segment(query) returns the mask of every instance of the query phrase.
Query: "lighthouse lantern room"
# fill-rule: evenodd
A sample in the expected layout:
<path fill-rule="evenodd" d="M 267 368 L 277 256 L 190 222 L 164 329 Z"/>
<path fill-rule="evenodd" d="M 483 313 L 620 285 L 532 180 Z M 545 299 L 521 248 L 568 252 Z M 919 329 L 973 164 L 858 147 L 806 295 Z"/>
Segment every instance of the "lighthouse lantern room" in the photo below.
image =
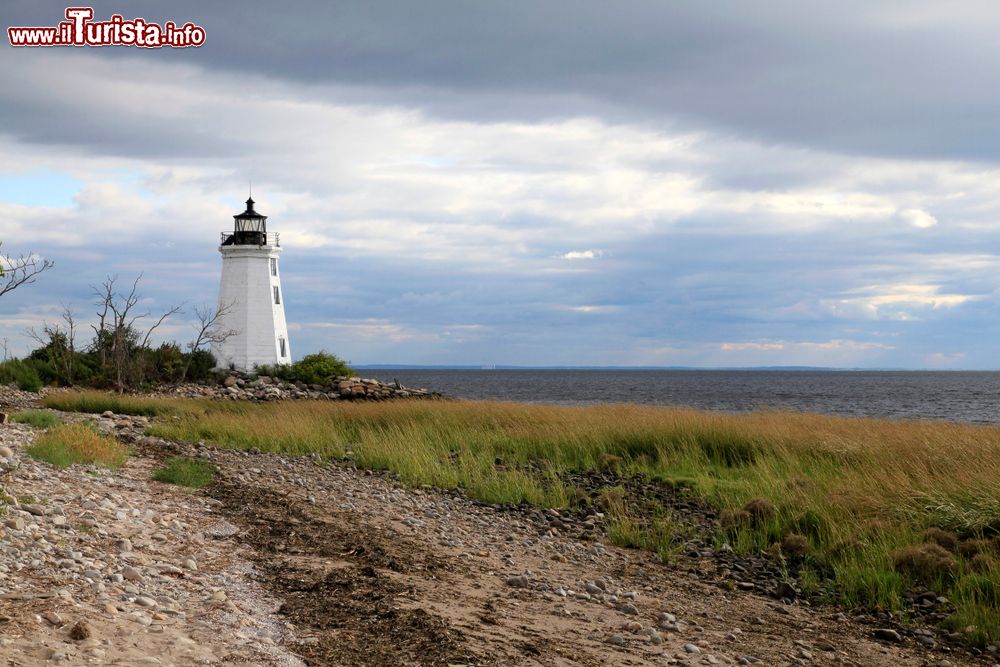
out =
<path fill-rule="evenodd" d="M 257 213 L 253 198 L 246 200 L 246 210 L 234 216 L 234 226 L 232 232 L 222 232 L 219 250 L 223 260 L 221 281 L 219 294 L 220 330 L 237 332 L 212 348 L 219 368 L 252 371 L 257 367 L 292 363 L 285 317 L 278 258 L 281 250 L 278 234 L 267 232 L 267 216 Z"/>

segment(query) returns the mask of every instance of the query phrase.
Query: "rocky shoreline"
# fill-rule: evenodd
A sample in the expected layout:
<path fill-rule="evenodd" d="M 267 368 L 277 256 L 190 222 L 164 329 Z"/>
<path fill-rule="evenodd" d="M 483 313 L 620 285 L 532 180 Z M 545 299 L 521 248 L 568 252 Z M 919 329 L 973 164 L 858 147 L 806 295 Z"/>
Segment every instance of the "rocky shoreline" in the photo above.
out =
<path fill-rule="evenodd" d="M 195 398 L 208 398 L 229 400 L 269 401 L 304 399 L 313 400 L 381 401 L 395 399 L 439 399 L 444 398 L 440 393 L 423 388 L 410 388 L 397 384 L 388 384 L 375 379 L 362 378 L 357 376 L 340 376 L 326 384 L 308 384 L 301 382 L 292 382 L 265 375 L 260 376 L 236 372 L 232 372 L 221 377 L 217 384 L 184 384 L 158 390 L 152 393 L 174 397 Z"/>
<path fill-rule="evenodd" d="M 0 658 L 16 664 L 168 665 L 220 664 L 299 665 L 630 665 L 815 664 L 938 666 L 996 664 L 996 657 L 974 654 L 922 629 L 904 629 L 888 618 L 850 616 L 777 587 L 788 578 L 768 555 L 740 556 L 714 547 L 697 526 L 714 524 L 716 518 L 681 488 L 666 488 L 639 478 L 566 480 L 595 493 L 613 480 L 638 500 L 651 494 L 689 523 L 674 560 L 664 567 L 653 554 L 609 545 L 605 517 L 597 510 L 541 510 L 525 506 L 495 506 L 467 500 L 459 491 L 402 488 L 390 475 L 357 469 L 349 458 L 337 461 L 229 450 L 147 436 L 145 416 L 58 414 L 62 420 L 86 421 L 126 442 L 133 453 L 120 471 L 78 465 L 62 470 L 24 456 L 37 430 L 22 424 L 0 425 L 0 448 L 7 501 L 0 567 Z M 150 473 L 164 458 L 179 455 L 210 461 L 218 470 L 217 482 L 199 492 L 150 481 Z M 0 412 L 30 406 L 29 397 L 0 391 Z"/>

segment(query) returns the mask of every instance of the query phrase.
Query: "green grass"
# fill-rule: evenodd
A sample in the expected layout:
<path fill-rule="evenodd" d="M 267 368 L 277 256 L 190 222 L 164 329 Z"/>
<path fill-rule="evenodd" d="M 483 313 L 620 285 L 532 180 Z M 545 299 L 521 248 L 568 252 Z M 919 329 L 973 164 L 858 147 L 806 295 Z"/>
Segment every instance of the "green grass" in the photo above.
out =
<path fill-rule="evenodd" d="M 150 417 L 168 413 L 170 409 L 166 403 L 152 402 L 146 398 L 95 391 L 61 391 L 48 394 L 44 399 L 45 407 L 71 412 L 78 412 L 94 414 L 99 414 L 109 410 L 117 414 L 124 414 L 146 416 Z"/>
<path fill-rule="evenodd" d="M 171 457 L 166 460 L 164 466 L 153 472 L 152 479 L 158 481 L 197 489 L 208 485 L 214 480 L 216 469 L 210 462 L 183 457 Z"/>
<path fill-rule="evenodd" d="M 29 424 L 38 428 L 50 428 L 60 423 L 58 417 L 54 413 L 43 410 L 24 410 L 13 414 L 10 418 L 12 422 Z"/>
<path fill-rule="evenodd" d="M 89 426 L 77 423 L 57 425 L 44 432 L 27 451 L 29 456 L 52 464 L 58 467 L 67 467 L 74 464 L 95 464 L 114 469 L 120 467 L 128 456 L 125 448 L 114 439 L 99 433 Z"/>
<path fill-rule="evenodd" d="M 953 601 L 958 611 L 947 623 L 966 630 L 970 643 L 1000 640 L 1000 541 L 1000 428 L 933 422 L 900 422 L 769 411 L 740 415 L 638 406 L 561 407 L 491 402 L 424 402 L 351 403 L 302 401 L 261 404 L 201 400 L 161 399 L 65 392 L 46 397 L 48 407 L 160 415 L 149 433 L 182 442 L 203 440 L 219 446 L 288 454 L 318 453 L 324 457 L 351 456 L 360 467 L 394 471 L 404 484 L 463 489 L 470 497 L 493 503 L 529 503 L 544 507 L 564 507 L 587 494 L 564 483 L 566 471 L 610 470 L 624 476 L 640 473 L 667 484 L 681 479 L 699 498 L 735 518 L 715 538 L 745 552 L 773 550 L 789 532 L 806 538 L 807 585 L 833 590 L 838 601 L 848 606 L 902 611 L 906 589 L 927 584 Z M 667 560 L 676 547 L 677 527 L 666 514 L 639 513 L 622 493 L 610 487 L 602 498 L 614 543 L 653 550 Z M 974 559 L 956 547 L 916 568 L 898 555 L 921 545 L 926 528 L 951 530 L 959 540 L 984 539 L 994 546 Z M 743 506 L 755 499 L 765 499 L 769 511 L 753 516 Z"/>

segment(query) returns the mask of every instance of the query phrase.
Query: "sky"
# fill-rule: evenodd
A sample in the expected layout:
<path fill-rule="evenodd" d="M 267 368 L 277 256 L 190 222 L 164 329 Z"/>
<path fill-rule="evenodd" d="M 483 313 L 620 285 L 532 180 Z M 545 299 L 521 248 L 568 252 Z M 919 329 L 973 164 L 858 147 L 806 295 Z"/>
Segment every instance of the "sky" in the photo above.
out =
<path fill-rule="evenodd" d="M 191 21 L 206 28 L 205 46 L 190 49 L 22 48 L 0 47 L 0 253 L 30 252 L 56 263 L 38 282 L 0 298 L 0 336 L 17 355 L 31 348 L 25 329 L 56 321 L 64 303 L 86 324 L 95 311 L 90 287 L 112 274 L 129 281 L 142 272 L 143 306 L 153 314 L 182 303 L 186 310 L 161 328 L 162 338 L 183 343 L 193 338 L 193 307 L 215 303 L 220 273 L 219 232 L 231 228 L 252 180 L 254 200 L 282 241 L 282 281 L 293 356 L 325 349 L 358 364 L 733 366 L 805 365 L 860 368 L 1000 369 L 1000 115 L 1000 4 L 984 2 L 753 1 L 431 0 L 173 2 L 93 2 L 96 20 L 118 13 L 159 23 Z M 67 5 L 44 0 L 0 0 L 2 27 L 57 25 Z"/>

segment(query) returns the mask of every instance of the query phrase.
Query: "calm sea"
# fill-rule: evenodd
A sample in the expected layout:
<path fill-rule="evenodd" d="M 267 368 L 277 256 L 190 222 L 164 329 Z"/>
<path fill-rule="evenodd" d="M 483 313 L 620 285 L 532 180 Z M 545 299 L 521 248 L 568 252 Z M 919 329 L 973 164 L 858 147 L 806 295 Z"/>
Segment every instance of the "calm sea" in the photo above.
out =
<path fill-rule="evenodd" d="M 1000 423 L 1000 372 L 849 371 L 712 371 L 690 370 L 418 370 L 370 369 L 361 371 L 364 376 L 390 381 L 397 379 L 405 386 L 430 388 L 452 397 L 564 404 L 623 403 L 684 406 L 723 411 L 747 411 L 762 408 L 778 408 L 853 416 L 869 416 L 908 419 L 939 419 L 978 423 Z"/>

